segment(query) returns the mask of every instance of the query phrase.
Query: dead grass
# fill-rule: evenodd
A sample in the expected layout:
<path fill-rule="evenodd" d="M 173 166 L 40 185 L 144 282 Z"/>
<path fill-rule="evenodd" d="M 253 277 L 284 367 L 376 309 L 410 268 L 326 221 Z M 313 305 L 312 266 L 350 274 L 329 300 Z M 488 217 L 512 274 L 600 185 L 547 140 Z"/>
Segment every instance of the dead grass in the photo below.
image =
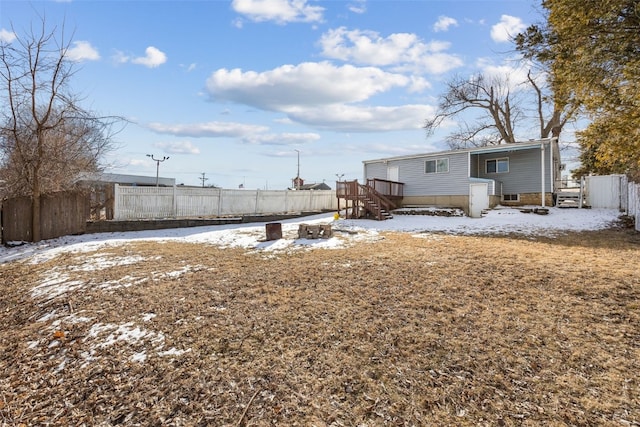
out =
<path fill-rule="evenodd" d="M 549 238 L 475 237 L 389 233 L 376 243 L 360 243 L 348 249 L 301 251 L 273 255 L 191 244 L 163 243 L 134 243 L 89 254 L 67 254 L 37 265 L 22 261 L 0 266 L 4 293 L 0 301 L 0 422 L 4 425 L 289 425 L 293 426 L 464 425 L 640 425 L 640 237 L 621 229 Z M 32 298 L 31 289 L 54 274 L 78 281 L 76 289 L 58 296 Z M 127 328 L 147 334 L 134 341 L 118 340 L 106 346 L 116 327 L 131 322 Z M 92 271 L 86 257 L 118 259 L 117 265 Z"/>

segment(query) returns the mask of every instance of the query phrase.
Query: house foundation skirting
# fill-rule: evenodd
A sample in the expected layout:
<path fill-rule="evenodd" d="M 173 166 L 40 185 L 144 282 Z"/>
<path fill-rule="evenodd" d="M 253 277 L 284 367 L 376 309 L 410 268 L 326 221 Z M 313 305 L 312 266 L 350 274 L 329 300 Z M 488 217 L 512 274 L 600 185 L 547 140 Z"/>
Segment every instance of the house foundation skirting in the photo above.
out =
<path fill-rule="evenodd" d="M 401 205 L 404 207 L 411 206 L 428 206 L 448 208 L 461 208 L 467 215 L 469 208 L 469 195 L 441 195 L 439 196 L 407 196 L 403 197 Z M 519 195 L 520 201 L 502 201 L 500 195 L 495 195 L 489 196 L 489 207 L 492 208 L 498 205 L 511 206 L 521 206 L 528 205 L 541 206 L 541 193 L 523 193 Z M 545 193 L 545 206 L 553 206 L 553 195 L 550 193 Z"/>
<path fill-rule="evenodd" d="M 466 214 L 468 214 L 469 202 L 469 195 L 451 195 L 449 196 L 405 196 L 402 200 L 402 206 L 428 206 L 448 208 L 458 208 L 464 210 Z"/>
<path fill-rule="evenodd" d="M 504 201 L 500 202 L 501 205 L 508 206 L 519 206 L 530 205 L 541 206 L 542 196 L 540 192 L 536 193 L 519 193 L 519 201 Z M 545 193 L 545 206 L 553 206 L 553 194 L 549 193 Z"/>

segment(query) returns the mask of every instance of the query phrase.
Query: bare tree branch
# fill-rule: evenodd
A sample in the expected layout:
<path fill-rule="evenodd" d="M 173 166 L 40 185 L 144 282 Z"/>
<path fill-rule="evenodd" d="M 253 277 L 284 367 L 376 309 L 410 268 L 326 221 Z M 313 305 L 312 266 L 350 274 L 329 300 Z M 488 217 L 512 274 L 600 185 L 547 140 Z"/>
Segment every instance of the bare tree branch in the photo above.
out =
<path fill-rule="evenodd" d="M 60 34 L 60 41 L 56 39 L 57 29 L 47 31 L 46 21 L 42 18 L 37 32 L 32 25 L 30 33 L 24 36 L 18 36 L 13 43 L 0 43 L 0 93 L 6 100 L 0 108 L 0 177 L 4 180 L 10 195 L 24 195 L 32 197 L 32 239 L 37 242 L 40 238 L 40 197 L 45 194 L 73 188 L 80 173 L 99 171 L 101 158 L 112 146 L 113 126 L 122 120 L 116 117 L 100 117 L 81 107 L 78 98 L 70 89 L 70 81 L 75 72 L 74 65 L 67 56 L 72 40 L 65 41 L 64 25 Z"/>

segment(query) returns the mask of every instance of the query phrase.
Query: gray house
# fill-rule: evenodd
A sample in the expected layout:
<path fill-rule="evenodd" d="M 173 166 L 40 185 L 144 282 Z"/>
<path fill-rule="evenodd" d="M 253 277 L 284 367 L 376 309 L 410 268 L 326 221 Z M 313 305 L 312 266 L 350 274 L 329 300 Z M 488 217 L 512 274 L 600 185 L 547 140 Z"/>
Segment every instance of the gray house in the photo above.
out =
<path fill-rule="evenodd" d="M 471 216 L 480 216 L 481 210 L 498 205 L 535 205 L 548 206 L 553 204 L 554 196 L 561 183 L 561 164 L 557 138 L 439 152 L 364 161 L 364 176 L 366 184 L 386 196 L 399 196 L 396 189 L 392 195 L 379 190 L 401 186 L 399 206 L 420 206 L 424 205 L 462 208 Z M 390 187 L 389 183 L 398 183 Z"/>

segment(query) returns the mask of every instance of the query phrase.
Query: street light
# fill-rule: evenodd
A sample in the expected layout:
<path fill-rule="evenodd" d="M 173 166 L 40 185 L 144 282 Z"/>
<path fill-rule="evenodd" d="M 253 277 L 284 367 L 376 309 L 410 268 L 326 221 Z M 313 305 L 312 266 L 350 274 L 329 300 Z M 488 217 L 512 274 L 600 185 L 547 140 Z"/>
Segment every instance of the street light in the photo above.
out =
<path fill-rule="evenodd" d="M 345 174 L 344 173 L 340 174 L 337 174 L 336 172 L 335 176 L 336 176 L 338 181 L 341 182 L 343 177 L 344 177 Z"/>
<path fill-rule="evenodd" d="M 164 161 L 169 159 L 169 157 L 164 155 L 162 159 L 157 159 L 151 154 L 147 154 L 146 156 L 151 158 L 151 159 L 157 163 L 156 183 L 156 187 L 158 187 L 159 183 L 159 164 Z"/>

